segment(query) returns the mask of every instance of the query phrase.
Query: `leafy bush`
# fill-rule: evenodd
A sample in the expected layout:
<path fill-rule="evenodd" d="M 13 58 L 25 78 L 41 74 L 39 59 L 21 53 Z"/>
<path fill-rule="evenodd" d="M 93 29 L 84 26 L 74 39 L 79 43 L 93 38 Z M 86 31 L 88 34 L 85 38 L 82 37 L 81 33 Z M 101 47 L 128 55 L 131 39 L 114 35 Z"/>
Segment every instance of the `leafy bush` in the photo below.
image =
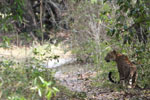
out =
<path fill-rule="evenodd" d="M 17 100 L 35 100 L 40 98 L 49 100 L 54 96 L 55 96 L 58 91 L 59 93 L 59 91 L 55 86 L 55 80 L 53 76 L 54 72 L 52 69 L 45 68 L 43 62 L 44 64 L 44 60 L 49 56 L 45 56 L 46 54 L 44 53 L 50 51 L 47 45 L 44 47 L 40 49 L 38 47 L 35 51 L 35 49 L 33 49 L 35 55 L 31 55 L 33 56 L 31 58 L 27 58 L 26 61 L 19 63 L 9 59 L 2 59 L 0 62 L 0 99 Z M 40 52 L 37 51 L 40 50 Z M 46 49 L 47 47 L 47 51 Z M 52 57 L 51 58 L 52 60 Z"/>
<path fill-rule="evenodd" d="M 146 20 L 150 18 L 149 15 L 149 9 L 148 2 L 147 2 L 143 0 L 136 1 L 132 0 L 124 0 L 126 1 L 120 0 L 115 1 L 111 0 L 103 0 L 109 2 L 105 2 L 96 0 L 92 0 L 90 1 L 82 1 L 73 9 L 76 9 L 74 15 L 71 16 L 75 16 L 75 21 L 72 25 L 73 35 L 73 43 L 74 47 L 73 51 L 77 56 L 78 59 L 85 62 L 90 62 L 94 63 L 94 66 L 97 66 L 102 73 L 101 73 L 103 77 L 102 80 L 106 79 L 107 75 L 110 70 L 117 71 L 116 64 L 112 63 L 107 64 L 104 60 L 105 54 L 111 49 L 107 50 L 105 49 L 109 48 L 116 49 L 119 50 L 117 51 L 124 54 L 128 56 L 130 60 L 134 62 L 137 66 L 139 75 L 138 80 L 138 84 L 142 87 L 150 87 L 149 85 L 148 85 L 150 81 L 149 74 L 149 67 L 148 67 L 150 62 L 149 59 L 149 35 L 149 21 Z"/>
<path fill-rule="evenodd" d="M 16 2 L 15 0 L 13 4 L 12 2 L 14 1 L 7 1 L 9 2 L 5 1 L 2 1 L 0 5 L 0 20 L 1 18 L 0 23 L 0 30 L 4 32 L 13 31 L 15 28 L 13 24 L 14 24 L 14 21 L 17 21 L 22 22 L 23 18 L 22 19 L 24 11 L 23 10 L 24 4 L 24 0 L 16 0 Z M 15 8 L 15 12 L 14 10 Z"/>
<path fill-rule="evenodd" d="M 127 0 L 121 1 L 123 0 L 118 0 L 115 2 L 113 2 L 114 6 L 116 6 L 115 13 L 116 15 L 115 22 L 112 26 L 112 29 L 109 29 L 107 33 L 108 33 L 109 36 L 114 37 L 113 39 L 118 41 L 118 47 L 121 48 L 121 52 L 125 52 L 130 58 L 133 61 L 137 64 L 138 71 L 139 75 L 138 80 L 138 84 L 139 84 L 143 87 L 150 87 L 149 82 L 149 76 L 150 72 L 148 71 L 149 69 L 148 67 L 150 62 L 148 53 L 149 51 L 149 38 L 150 34 L 149 27 L 150 26 L 149 21 L 148 19 L 150 18 L 149 13 L 150 9 L 148 5 L 149 3 L 143 0 L 136 0 L 138 1 L 131 0 Z M 109 0 L 105 0 L 107 1 Z M 114 43 L 113 41 L 112 43 Z"/>

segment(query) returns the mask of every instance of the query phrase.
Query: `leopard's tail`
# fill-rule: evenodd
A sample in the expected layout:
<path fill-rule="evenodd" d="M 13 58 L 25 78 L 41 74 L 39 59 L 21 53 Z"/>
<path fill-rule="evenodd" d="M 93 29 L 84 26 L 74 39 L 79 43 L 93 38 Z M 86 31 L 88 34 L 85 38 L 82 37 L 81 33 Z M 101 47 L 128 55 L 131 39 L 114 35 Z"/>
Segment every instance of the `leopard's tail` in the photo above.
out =
<path fill-rule="evenodd" d="M 121 82 L 119 80 L 118 82 L 113 80 L 112 77 L 112 72 L 109 72 L 108 76 L 109 80 L 113 83 L 118 84 Z"/>

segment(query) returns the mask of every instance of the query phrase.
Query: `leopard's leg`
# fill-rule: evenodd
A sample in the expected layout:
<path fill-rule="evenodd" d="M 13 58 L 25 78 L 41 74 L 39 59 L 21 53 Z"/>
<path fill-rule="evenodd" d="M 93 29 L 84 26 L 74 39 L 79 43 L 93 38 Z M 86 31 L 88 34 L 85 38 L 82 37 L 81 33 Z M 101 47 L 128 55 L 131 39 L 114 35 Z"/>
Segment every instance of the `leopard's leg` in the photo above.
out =
<path fill-rule="evenodd" d="M 126 78 L 122 77 L 120 79 L 120 83 L 124 88 L 125 86 L 125 79 Z"/>
<path fill-rule="evenodd" d="M 136 83 L 138 75 L 136 71 L 135 72 L 132 78 L 132 87 L 134 88 L 136 85 Z"/>
<path fill-rule="evenodd" d="M 132 88 L 132 76 L 129 76 L 127 80 L 127 86 L 128 88 Z"/>

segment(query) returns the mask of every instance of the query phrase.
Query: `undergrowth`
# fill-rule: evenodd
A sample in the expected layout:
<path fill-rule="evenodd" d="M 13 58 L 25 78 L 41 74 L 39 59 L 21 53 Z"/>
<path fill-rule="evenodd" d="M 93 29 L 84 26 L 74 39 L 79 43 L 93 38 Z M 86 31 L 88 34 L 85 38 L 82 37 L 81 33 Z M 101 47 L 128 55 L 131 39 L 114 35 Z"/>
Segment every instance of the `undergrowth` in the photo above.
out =
<path fill-rule="evenodd" d="M 54 71 L 51 69 L 46 68 L 44 62 L 47 59 L 54 59 L 53 56 L 46 56 L 46 53 L 48 53 L 52 50 L 50 50 L 50 46 L 46 45 L 48 46 L 41 46 L 34 48 L 33 48 L 31 57 L 29 58 L 27 58 L 22 62 L 15 61 L 14 59 L 5 58 L 1 58 L 0 65 L 0 99 L 3 100 L 40 100 L 38 99 L 45 100 L 45 99 L 49 100 L 53 97 L 57 95 L 55 94 L 59 91 L 56 86 L 55 87 L 56 82 L 53 76 L 54 75 Z"/>

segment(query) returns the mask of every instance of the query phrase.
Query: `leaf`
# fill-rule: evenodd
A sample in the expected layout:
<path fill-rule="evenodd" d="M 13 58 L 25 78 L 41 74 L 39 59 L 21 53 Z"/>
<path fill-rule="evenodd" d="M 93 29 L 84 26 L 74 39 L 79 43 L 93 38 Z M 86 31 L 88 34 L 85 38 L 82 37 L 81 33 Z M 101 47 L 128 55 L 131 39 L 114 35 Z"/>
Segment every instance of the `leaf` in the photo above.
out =
<path fill-rule="evenodd" d="M 52 96 L 52 92 L 50 90 L 46 96 L 48 100 L 50 100 L 50 99 Z"/>
<path fill-rule="evenodd" d="M 21 16 L 17 16 L 19 17 L 19 21 L 22 23 L 23 22 Z"/>
<path fill-rule="evenodd" d="M 59 91 L 56 87 L 52 87 L 55 92 L 59 92 Z"/>
<path fill-rule="evenodd" d="M 36 85 L 37 83 L 37 78 L 35 78 L 33 84 Z"/>
<path fill-rule="evenodd" d="M 40 88 L 39 90 L 38 88 L 38 93 L 41 98 L 42 95 Z"/>
<path fill-rule="evenodd" d="M 50 82 L 47 83 L 47 86 L 51 86 L 52 84 L 51 80 Z"/>
<path fill-rule="evenodd" d="M 43 84 L 45 82 L 43 78 L 40 76 L 39 77 L 39 78 Z"/>

